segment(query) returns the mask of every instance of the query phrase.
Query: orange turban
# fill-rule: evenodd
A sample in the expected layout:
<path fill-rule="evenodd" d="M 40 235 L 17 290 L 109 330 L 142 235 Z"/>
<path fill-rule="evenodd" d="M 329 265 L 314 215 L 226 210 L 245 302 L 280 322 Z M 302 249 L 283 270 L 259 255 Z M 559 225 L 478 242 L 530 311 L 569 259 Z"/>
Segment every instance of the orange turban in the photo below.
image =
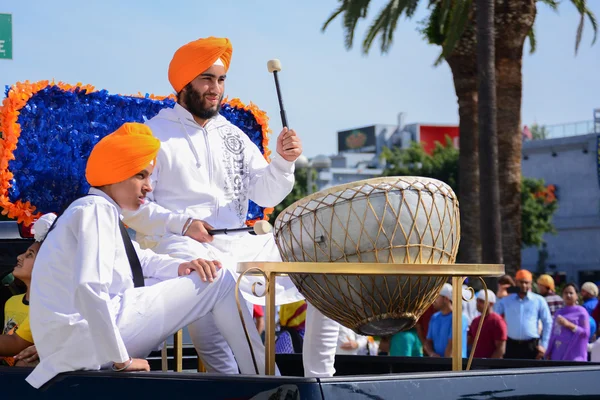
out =
<path fill-rule="evenodd" d="M 101 139 L 93 148 L 87 162 L 86 171 L 86 178 L 90 185 L 97 187 L 117 183 L 130 178 L 146 168 L 156 157 L 160 147 L 160 141 L 153 136 L 149 127 L 139 123 L 125 123 L 114 132 Z"/>
<path fill-rule="evenodd" d="M 516 280 L 532 281 L 532 274 L 528 270 L 522 269 L 516 272 Z"/>
<path fill-rule="evenodd" d="M 546 287 L 550 289 L 551 291 L 555 291 L 555 283 L 552 277 L 551 276 L 547 274 L 542 274 L 537 280 L 538 285 L 541 285 Z"/>
<path fill-rule="evenodd" d="M 179 48 L 175 53 L 169 67 L 168 74 L 169 80 L 174 90 L 178 93 L 189 83 L 202 73 L 208 69 L 219 59 L 222 61 L 226 72 L 229 67 L 232 55 L 232 46 L 230 40 L 225 38 L 208 37 L 191 42 Z"/>

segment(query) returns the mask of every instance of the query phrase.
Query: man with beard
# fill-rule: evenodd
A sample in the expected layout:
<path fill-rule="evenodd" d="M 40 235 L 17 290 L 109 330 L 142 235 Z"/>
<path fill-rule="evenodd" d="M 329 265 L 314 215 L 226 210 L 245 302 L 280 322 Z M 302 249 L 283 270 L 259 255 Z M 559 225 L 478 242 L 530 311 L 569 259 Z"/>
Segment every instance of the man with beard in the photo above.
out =
<path fill-rule="evenodd" d="M 219 114 L 227 72 L 232 57 L 232 47 L 229 39 L 209 37 L 188 43 L 176 51 L 169 67 L 169 80 L 177 95 L 177 103 L 173 109 L 164 109 L 147 122 L 154 134 L 162 143 L 152 178 L 153 191 L 139 211 L 126 213 L 124 221 L 137 232 L 136 238 L 143 247 L 151 248 L 156 252 L 187 260 L 202 258 L 219 260 L 225 268 L 234 273 L 238 262 L 251 261 L 282 261 L 272 234 L 252 236 L 246 233 L 212 236 L 207 232 L 212 228 L 239 228 L 245 226 L 249 199 L 263 207 L 275 207 L 290 193 L 294 184 L 294 162 L 302 152 L 301 142 L 294 130 L 284 127 L 276 140 L 276 150 L 270 165 L 266 161 L 256 145 L 239 129 Z M 332 376 L 339 325 L 309 306 L 307 312 L 304 365 L 307 376 Z M 210 314 L 189 326 L 190 335 L 209 372 L 237 374 L 238 370 L 233 354 L 219 332 Z M 288 278 L 277 277 L 277 304 L 293 303 L 304 298 Z M 245 278 L 240 288 L 245 299 L 254 304 L 264 304 L 264 298 L 252 295 L 252 284 L 259 278 Z"/>

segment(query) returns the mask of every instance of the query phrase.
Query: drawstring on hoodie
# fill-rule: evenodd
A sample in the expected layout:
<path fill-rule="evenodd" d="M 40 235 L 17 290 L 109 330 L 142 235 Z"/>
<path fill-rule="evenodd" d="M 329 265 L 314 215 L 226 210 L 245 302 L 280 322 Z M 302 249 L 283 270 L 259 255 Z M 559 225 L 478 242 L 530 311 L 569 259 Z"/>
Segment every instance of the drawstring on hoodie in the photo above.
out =
<path fill-rule="evenodd" d="M 201 168 L 201 163 L 198 154 L 190 136 L 188 133 L 186 128 L 181 119 L 178 116 L 178 120 L 182 127 L 186 137 L 186 139 L 189 145 L 190 149 L 191 149 L 196 160 L 196 164 L 197 168 Z"/>

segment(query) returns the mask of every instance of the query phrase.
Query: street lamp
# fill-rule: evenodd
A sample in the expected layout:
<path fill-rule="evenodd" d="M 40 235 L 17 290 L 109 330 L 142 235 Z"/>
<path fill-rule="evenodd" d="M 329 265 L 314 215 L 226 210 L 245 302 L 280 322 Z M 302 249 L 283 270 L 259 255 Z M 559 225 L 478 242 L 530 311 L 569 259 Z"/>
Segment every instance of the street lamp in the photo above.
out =
<path fill-rule="evenodd" d="M 313 169 L 317 171 L 331 168 L 332 162 L 330 158 L 324 155 L 319 155 L 310 160 L 306 156 L 302 155 L 295 161 L 295 165 L 297 169 L 307 168 L 307 194 L 313 194 L 312 185 L 312 173 Z"/>

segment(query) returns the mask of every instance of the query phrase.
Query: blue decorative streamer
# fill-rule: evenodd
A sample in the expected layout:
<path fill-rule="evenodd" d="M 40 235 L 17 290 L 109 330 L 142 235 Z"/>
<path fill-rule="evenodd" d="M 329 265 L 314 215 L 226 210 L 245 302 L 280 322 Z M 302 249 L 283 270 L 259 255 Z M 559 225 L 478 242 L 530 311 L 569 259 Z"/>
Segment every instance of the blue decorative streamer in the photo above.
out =
<path fill-rule="evenodd" d="M 9 169 L 14 175 L 9 192 L 9 199 L 13 202 L 18 200 L 31 202 L 40 213 L 56 212 L 76 197 L 87 193 L 89 186 L 85 178 L 86 161 L 94 145 L 102 138 L 115 130 L 125 122 L 142 122 L 155 116 L 161 109 L 174 106 L 175 102 L 171 99 L 159 100 L 126 96 L 112 95 L 105 90 L 89 93 L 79 88 L 72 91 L 66 91 L 53 84 L 34 94 L 21 110 L 18 121 L 21 126 L 21 133 L 14 155 L 15 159 L 9 162 Z M 221 114 L 248 135 L 264 155 L 262 128 L 251 112 L 224 103 Z M 265 209 L 250 201 L 247 220 L 263 219 Z"/>

